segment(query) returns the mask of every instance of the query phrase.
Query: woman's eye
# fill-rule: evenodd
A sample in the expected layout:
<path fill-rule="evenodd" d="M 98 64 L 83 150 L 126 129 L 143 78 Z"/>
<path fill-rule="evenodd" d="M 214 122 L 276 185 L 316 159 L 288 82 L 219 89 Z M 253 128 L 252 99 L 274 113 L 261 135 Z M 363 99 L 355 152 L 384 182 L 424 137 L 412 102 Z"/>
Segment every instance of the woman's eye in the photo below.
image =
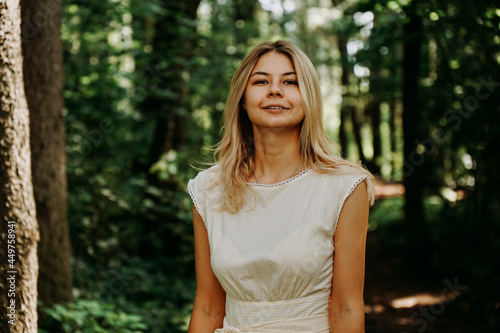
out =
<path fill-rule="evenodd" d="M 263 80 L 258 80 L 253 83 L 255 84 L 264 84 L 268 82 L 264 80 Z"/>
<path fill-rule="evenodd" d="M 286 83 L 284 84 L 291 85 L 298 85 L 298 82 L 294 80 L 288 80 L 284 82 Z"/>

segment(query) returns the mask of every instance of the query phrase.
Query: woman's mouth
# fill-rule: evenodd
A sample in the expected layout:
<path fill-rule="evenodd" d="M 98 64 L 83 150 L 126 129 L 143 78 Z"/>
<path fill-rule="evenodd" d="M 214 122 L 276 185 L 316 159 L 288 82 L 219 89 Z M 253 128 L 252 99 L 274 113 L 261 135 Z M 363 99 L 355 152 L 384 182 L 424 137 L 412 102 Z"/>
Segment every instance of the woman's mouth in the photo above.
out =
<path fill-rule="evenodd" d="M 263 109 L 271 112 L 276 112 L 288 110 L 290 108 L 288 108 L 281 106 L 266 106 L 268 107 L 263 107 Z"/>

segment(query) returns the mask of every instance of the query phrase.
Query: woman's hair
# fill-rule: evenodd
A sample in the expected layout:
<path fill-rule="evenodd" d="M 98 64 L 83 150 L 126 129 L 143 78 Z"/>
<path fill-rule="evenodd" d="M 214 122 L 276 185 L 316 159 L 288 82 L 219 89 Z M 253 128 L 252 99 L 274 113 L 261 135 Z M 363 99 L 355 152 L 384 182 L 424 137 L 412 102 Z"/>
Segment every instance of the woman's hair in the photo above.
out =
<path fill-rule="evenodd" d="M 300 151 L 306 168 L 310 168 L 320 173 L 333 172 L 343 166 L 341 172 L 358 173 L 366 175 L 373 185 L 374 180 L 372 174 L 366 170 L 362 166 L 333 155 L 334 147 L 325 133 L 322 122 L 323 112 L 322 100 L 318 78 L 312 63 L 305 53 L 289 42 L 280 40 L 275 42 L 265 42 L 252 49 L 237 68 L 232 79 L 228 98 L 223 114 L 223 137 L 214 150 L 214 158 L 219 167 L 220 175 L 217 179 L 217 183 L 222 186 L 221 195 L 220 209 L 232 213 L 239 211 L 245 204 L 249 188 L 247 180 L 253 168 L 254 146 L 252 124 L 242 104 L 245 89 L 251 73 L 261 56 L 270 52 L 277 52 L 287 56 L 291 59 L 296 72 L 305 115 L 301 125 L 300 138 Z M 369 190 L 369 201 L 371 206 L 374 200 L 374 190 Z"/>

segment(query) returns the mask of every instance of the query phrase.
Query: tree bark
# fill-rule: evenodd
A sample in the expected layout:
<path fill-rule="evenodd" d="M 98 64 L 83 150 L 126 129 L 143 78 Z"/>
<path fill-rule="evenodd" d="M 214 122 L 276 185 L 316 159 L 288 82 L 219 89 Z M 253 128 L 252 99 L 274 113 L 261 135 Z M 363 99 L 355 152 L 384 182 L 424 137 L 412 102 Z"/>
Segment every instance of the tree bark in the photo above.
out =
<path fill-rule="evenodd" d="M 62 115 L 63 103 L 63 68 L 62 45 L 60 36 L 61 20 L 61 2 L 56 0 L 43 1 L 29 0 L 21 0 L 24 71 L 25 92 L 30 112 L 30 131 L 33 186 L 41 240 L 38 246 L 39 277 L 38 284 L 38 297 L 44 306 L 50 306 L 56 303 L 72 302 L 72 279 L 70 261 L 71 252 L 67 214 L 67 193 L 64 120 Z"/>
<path fill-rule="evenodd" d="M 29 113 L 24 91 L 21 42 L 21 10 L 19 0 L 1 0 L 0 5 L 0 187 L 0 261 L 1 265 L 0 272 L 0 332 L 37 333 L 37 278 L 38 274 L 37 243 L 39 238 L 31 175 L 31 168 L 29 122 Z"/>

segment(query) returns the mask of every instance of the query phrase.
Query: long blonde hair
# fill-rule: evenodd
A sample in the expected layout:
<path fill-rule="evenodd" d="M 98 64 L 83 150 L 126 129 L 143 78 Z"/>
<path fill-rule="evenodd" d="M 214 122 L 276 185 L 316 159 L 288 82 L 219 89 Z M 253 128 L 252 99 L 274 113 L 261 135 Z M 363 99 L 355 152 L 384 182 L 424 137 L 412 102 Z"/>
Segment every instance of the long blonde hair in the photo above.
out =
<path fill-rule="evenodd" d="M 261 56 L 270 52 L 277 52 L 288 56 L 291 60 L 297 73 L 298 82 L 305 114 L 300 133 L 300 151 L 306 167 L 321 173 L 331 172 L 339 169 L 340 166 L 347 166 L 341 172 L 354 172 L 367 175 L 373 183 L 374 179 L 371 173 L 358 164 L 354 163 L 333 155 L 334 147 L 328 138 L 323 128 L 323 108 L 319 82 L 316 72 L 312 63 L 305 53 L 289 42 L 281 40 L 274 42 L 265 42 L 252 49 L 237 68 L 232 78 L 229 95 L 223 114 L 223 136 L 220 142 L 215 146 L 214 153 L 215 164 L 219 165 L 220 173 L 215 184 L 222 185 L 220 209 L 232 213 L 238 212 L 246 203 L 246 194 L 249 189 L 247 180 L 253 167 L 254 148 L 252 124 L 246 112 L 242 106 L 242 101 L 245 89 L 251 73 Z M 373 191 L 369 191 L 370 195 L 369 200 L 371 206 L 374 200 Z"/>

